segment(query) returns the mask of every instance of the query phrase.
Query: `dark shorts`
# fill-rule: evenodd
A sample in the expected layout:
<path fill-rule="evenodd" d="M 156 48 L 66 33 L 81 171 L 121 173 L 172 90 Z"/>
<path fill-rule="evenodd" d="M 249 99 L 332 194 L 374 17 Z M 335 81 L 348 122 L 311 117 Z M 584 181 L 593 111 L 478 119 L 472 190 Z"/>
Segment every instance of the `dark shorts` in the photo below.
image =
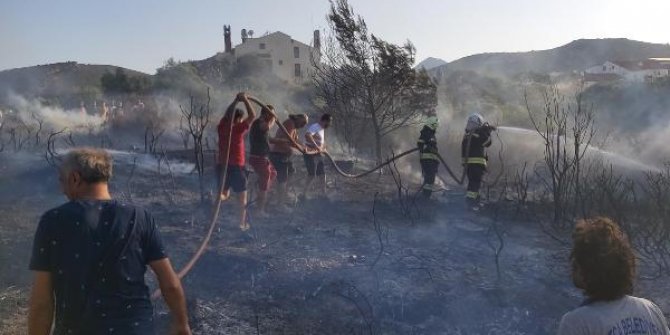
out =
<path fill-rule="evenodd" d="M 231 189 L 236 193 L 240 193 L 247 190 L 247 178 L 246 173 L 243 166 L 229 165 L 227 171 L 225 183 L 224 187 L 224 191 Z M 223 165 L 217 165 L 217 185 L 220 190 L 221 177 L 223 170 Z"/>
<path fill-rule="evenodd" d="M 320 154 L 316 154 L 312 155 L 304 155 L 304 160 L 308 175 L 313 177 L 314 176 L 323 176 L 325 173 L 323 156 Z"/>
<path fill-rule="evenodd" d="M 288 178 L 295 173 L 295 169 L 293 165 L 292 159 L 292 155 L 283 153 L 271 152 L 269 157 L 274 167 L 277 172 L 277 183 L 283 183 L 287 182 Z"/>

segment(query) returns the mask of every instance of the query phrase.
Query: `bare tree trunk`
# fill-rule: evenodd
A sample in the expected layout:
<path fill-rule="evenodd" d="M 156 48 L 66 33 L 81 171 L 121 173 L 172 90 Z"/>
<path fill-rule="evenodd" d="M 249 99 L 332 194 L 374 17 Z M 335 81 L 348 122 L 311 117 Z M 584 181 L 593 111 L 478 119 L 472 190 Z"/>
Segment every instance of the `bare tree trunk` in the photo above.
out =
<path fill-rule="evenodd" d="M 195 169 L 198 174 L 199 182 L 201 204 L 205 202 L 204 166 L 203 137 L 206 129 L 210 121 L 211 110 L 210 107 L 211 98 L 209 88 L 207 91 L 207 99 L 206 103 L 197 107 L 193 96 L 190 97 L 190 101 L 189 109 L 185 110 L 180 106 L 181 111 L 184 118 L 187 123 L 189 132 L 193 140 L 193 149 L 195 164 Z"/>
<path fill-rule="evenodd" d="M 377 132 L 375 130 L 375 151 L 376 161 L 379 165 L 383 160 L 382 147 L 382 140 L 381 135 Z"/>

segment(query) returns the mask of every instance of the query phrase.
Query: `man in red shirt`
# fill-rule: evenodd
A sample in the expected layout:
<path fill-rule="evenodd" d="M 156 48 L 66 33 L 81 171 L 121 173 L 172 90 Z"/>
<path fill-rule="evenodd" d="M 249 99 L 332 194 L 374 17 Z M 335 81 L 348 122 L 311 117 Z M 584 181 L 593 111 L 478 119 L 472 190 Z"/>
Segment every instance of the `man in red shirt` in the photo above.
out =
<path fill-rule="evenodd" d="M 246 219 L 247 191 L 247 181 L 245 171 L 245 144 L 244 137 L 249 130 L 251 124 L 255 118 L 255 112 L 250 102 L 246 93 L 243 92 L 238 94 L 235 100 L 227 109 L 225 114 L 218 125 L 219 145 L 219 152 L 217 166 L 217 177 L 221 200 L 226 201 L 230 196 L 230 188 L 239 195 L 240 215 L 240 229 L 245 232 L 251 227 Z M 244 118 L 244 112 L 235 106 L 240 102 L 244 103 L 247 113 L 246 118 Z M 223 180 L 223 169 L 227 166 L 225 182 Z M 223 181 L 223 189 L 220 187 Z"/>

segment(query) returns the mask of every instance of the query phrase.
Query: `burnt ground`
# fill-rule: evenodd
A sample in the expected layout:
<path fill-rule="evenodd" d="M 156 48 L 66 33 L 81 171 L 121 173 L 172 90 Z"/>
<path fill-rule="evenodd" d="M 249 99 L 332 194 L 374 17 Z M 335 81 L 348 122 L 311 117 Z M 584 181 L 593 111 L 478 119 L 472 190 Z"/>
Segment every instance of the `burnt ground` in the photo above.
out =
<path fill-rule="evenodd" d="M 495 221 L 486 213 L 473 213 L 463 206 L 463 191 L 457 187 L 436 196 L 434 200 L 417 204 L 411 217 L 402 215 L 390 176 L 376 175 L 353 181 L 331 176 L 328 199 L 312 199 L 291 205 L 291 210 L 269 219 L 256 219 L 251 212 L 252 238 L 247 238 L 237 230 L 232 204 L 224 204 L 218 228 L 207 252 L 184 280 L 195 334 L 553 334 L 562 314 L 580 303 L 580 293 L 571 287 L 567 266 L 568 247 L 559 244 L 540 231 L 536 225 L 520 220 Z M 38 156 L 0 153 L 0 334 L 24 334 L 30 274 L 27 268 L 32 237 L 40 214 L 64 201 L 58 193 L 55 171 Z M 200 242 L 207 228 L 209 209 L 198 204 L 197 181 L 195 175 L 175 173 L 174 185 L 165 170 L 159 175 L 155 166 L 147 164 L 133 168 L 124 159 L 117 163 L 112 190 L 117 197 L 134 201 L 150 209 L 158 219 L 169 254 L 177 268 L 186 262 Z M 638 294 L 653 298 L 666 312 L 670 306 L 669 290 L 663 279 L 639 282 Z M 494 223 L 505 232 L 500 262 L 500 276 L 496 270 L 493 247 L 498 243 L 491 229 Z M 165 304 L 158 302 L 156 311 L 162 324 L 160 334 L 164 334 L 169 318 Z M 156 286 L 151 275 L 147 275 L 151 285 Z"/>

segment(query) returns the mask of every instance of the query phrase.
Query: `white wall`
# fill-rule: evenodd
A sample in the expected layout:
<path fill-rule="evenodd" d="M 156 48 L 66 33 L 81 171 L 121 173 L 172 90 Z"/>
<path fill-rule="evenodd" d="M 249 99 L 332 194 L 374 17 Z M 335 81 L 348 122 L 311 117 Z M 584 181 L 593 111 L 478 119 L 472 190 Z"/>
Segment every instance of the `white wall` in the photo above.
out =
<path fill-rule="evenodd" d="M 623 76 L 627 76 L 630 71 L 618 65 L 608 61 L 601 65 L 594 66 L 589 68 L 584 72 L 594 74 L 615 74 Z"/>
<path fill-rule="evenodd" d="M 638 82 L 642 82 L 650 78 L 657 78 L 666 77 L 670 76 L 670 70 L 666 69 L 657 69 L 649 70 L 631 71 L 626 69 L 618 65 L 608 61 L 602 65 L 594 66 L 585 70 L 586 73 L 593 74 L 616 74 L 622 76 L 625 80 Z"/>
<path fill-rule="evenodd" d="M 277 74 L 281 78 L 287 81 L 299 83 L 310 80 L 313 69 L 311 62 L 311 54 L 314 49 L 307 45 L 298 41 L 292 40 L 291 37 L 280 32 L 276 32 L 262 37 L 249 39 L 234 48 L 236 58 L 246 55 L 256 55 L 270 62 L 273 73 Z M 295 68 L 296 64 L 300 64 L 300 76 L 296 78 Z M 298 48 L 298 58 L 295 57 L 294 48 Z M 264 49 L 261 49 L 261 44 L 264 44 Z"/>

